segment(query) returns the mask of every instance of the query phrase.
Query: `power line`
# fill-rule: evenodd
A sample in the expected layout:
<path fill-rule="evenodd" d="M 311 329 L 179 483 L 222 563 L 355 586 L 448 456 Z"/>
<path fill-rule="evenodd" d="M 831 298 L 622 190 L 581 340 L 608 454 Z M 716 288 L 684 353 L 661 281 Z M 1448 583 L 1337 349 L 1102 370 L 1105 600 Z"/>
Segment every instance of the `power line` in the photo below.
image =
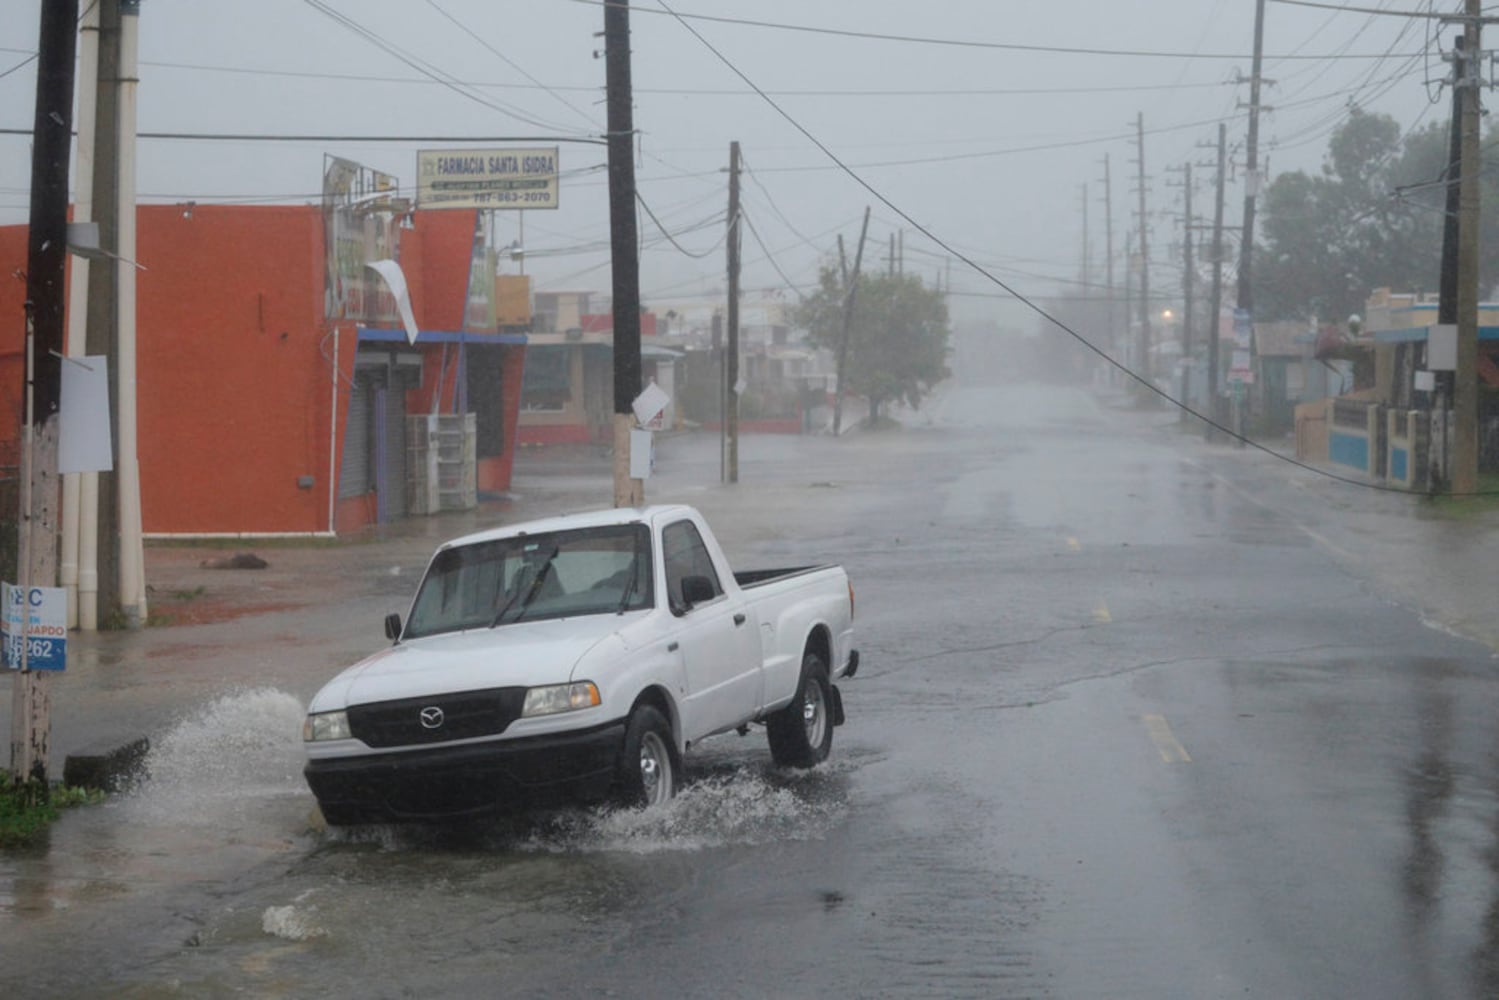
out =
<path fill-rule="evenodd" d="M 1454 14 L 1444 14 L 1426 11 L 1402 11 L 1331 4 L 1312 0 L 1269 0 L 1271 2 L 1285 5 L 1321 9 L 1342 13 L 1358 13 L 1372 15 L 1396 16 L 1414 19 L 1437 19 L 1450 21 L 1459 20 L 1462 15 Z"/>
<path fill-rule="evenodd" d="M 848 177 L 934 243 L 948 250 L 964 263 L 1010 294 L 1037 315 L 1063 331 L 1107 363 L 1165 401 L 1251 447 L 1287 463 L 1328 479 L 1381 492 L 1410 492 L 1402 488 L 1373 483 L 1333 473 L 1280 453 L 1233 431 L 1162 390 L 1151 381 L 1119 362 L 1038 304 L 949 245 L 912 217 L 837 157 L 833 151 L 772 99 L 761 94 L 768 105 L 835 163 Z M 658 4 L 674 17 L 729 69 L 752 88 L 758 89 L 752 80 L 699 32 L 675 13 L 665 0 L 657 0 Z"/>
<path fill-rule="evenodd" d="M 554 89 L 544 84 L 466 25 L 440 6 L 433 0 L 427 0 L 428 5 L 486 49 L 522 75 L 534 85 L 539 87 L 597 129 L 599 126 L 592 116 L 576 107 L 565 99 Z"/>
<path fill-rule="evenodd" d="M 800 298 L 804 299 L 805 295 L 800 291 L 798 286 L 788 277 L 764 242 L 753 222 L 752 218 L 745 212 L 741 205 L 740 216 L 746 223 L 754 239 L 764 254 L 765 258 L 787 286 Z"/>
<path fill-rule="evenodd" d="M 715 252 L 722 242 L 722 238 L 709 248 L 701 252 L 691 251 L 682 246 L 660 221 L 647 203 L 637 190 L 636 199 L 662 235 L 682 254 L 690 258 L 701 259 Z M 714 222 L 723 216 L 715 216 Z"/>
<path fill-rule="evenodd" d="M 638 13 L 649 14 L 668 13 L 686 26 L 686 21 L 692 20 L 829 36 L 949 47 L 1059 54 L 1118 57 L 1171 58 L 1198 60 L 1231 60 L 1248 58 L 1248 53 L 1192 53 L 1158 50 L 1139 50 L 1024 44 L 869 32 L 700 14 L 682 14 L 668 8 L 660 12 L 647 8 L 638 8 Z M 1308 60 L 1343 59 L 1376 59 L 1381 57 L 1372 54 L 1320 55 L 1288 55 L 1275 58 Z M 611 0 L 571 0 L 571 2 L 594 6 L 608 6 Z"/>
<path fill-rule="evenodd" d="M 483 106 L 520 121 L 542 128 L 555 129 L 556 125 L 531 116 L 520 110 L 491 100 L 473 92 L 440 68 L 406 51 L 353 18 L 338 11 L 322 0 L 303 0 L 306 4 L 351 32 L 364 39 L 423 75 L 440 83 L 457 94 Z"/>

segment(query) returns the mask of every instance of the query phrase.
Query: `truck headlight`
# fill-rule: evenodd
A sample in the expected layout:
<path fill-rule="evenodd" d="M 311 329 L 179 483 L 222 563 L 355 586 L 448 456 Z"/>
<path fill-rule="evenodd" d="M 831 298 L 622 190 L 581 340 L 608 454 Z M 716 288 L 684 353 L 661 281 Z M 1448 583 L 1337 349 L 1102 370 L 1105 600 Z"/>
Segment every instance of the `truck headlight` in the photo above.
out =
<path fill-rule="evenodd" d="M 303 736 L 305 742 L 347 739 L 352 736 L 346 711 L 335 711 L 308 715 L 304 723 Z"/>
<path fill-rule="evenodd" d="M 601 697 L 595 684 L 591 682 L 577 682 L 575 683 L 532 688 L 526 692 L 522 713 L 523 717 L 537 716 L 579 710 L 601 705 Z"/>

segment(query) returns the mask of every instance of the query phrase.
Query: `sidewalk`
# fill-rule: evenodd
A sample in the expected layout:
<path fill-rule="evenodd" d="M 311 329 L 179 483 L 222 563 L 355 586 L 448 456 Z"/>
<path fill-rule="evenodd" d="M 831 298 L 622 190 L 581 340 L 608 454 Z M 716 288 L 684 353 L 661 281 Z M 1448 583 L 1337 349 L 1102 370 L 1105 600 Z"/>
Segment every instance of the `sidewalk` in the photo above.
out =
<path fill-rule="evenodd" d="M 1360 473 L 1329 462 L 1297 462 L 1290 439 L 1239 447 L 1229 438 L 1207 443 L 1200 433 L 1173 422 L 1157 428 L 1246 499 L 1290 520 L 1306 535 L 1308 543 L 1322 549 L 1384 599 L 1417 610 L 1430 626 L 1486 644 L 1499 660 L 1499 502 L 1489 511 L 1454 513 L 1424 495 L 1386 487 L 1380 480 L 1359 483 Z"/>

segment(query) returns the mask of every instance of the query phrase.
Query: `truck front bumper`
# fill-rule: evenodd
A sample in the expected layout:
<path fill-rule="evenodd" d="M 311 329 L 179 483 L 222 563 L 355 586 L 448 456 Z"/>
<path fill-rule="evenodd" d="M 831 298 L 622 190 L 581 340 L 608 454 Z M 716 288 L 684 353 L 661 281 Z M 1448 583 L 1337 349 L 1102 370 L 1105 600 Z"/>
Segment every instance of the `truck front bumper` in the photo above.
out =
<path fill-rule="evenodd" d="M 625 724 L 622 720 L 589 729 L 554 735 L 348 757 L 312 759 L 305 766 L 304 775 L 328 822 L 334 825 L 439 819 L 569 800 L 593 800 L 605 796 L 613 783 L 624 740 Z"/>

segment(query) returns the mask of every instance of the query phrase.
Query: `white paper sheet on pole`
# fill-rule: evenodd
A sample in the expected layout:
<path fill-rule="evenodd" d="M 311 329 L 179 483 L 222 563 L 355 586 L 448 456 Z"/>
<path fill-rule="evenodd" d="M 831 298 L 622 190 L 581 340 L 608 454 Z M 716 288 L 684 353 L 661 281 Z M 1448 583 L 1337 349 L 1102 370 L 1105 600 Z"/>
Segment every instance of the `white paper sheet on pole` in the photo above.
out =
<path fill-rule="evenodd" d="M 396 301 L 409 344 L 415 345 L 419 334 L 419 329 L 415 320 L 408 288 L 404 275 L 398 263 L 390 258 L 366 263 L 366 267 L 376 271 L 386 283 Z"/>
<path fill-rule="evenodd" d="M 59 413 L 58 473 L 75 473 L 108 471 L 112 469 L 112 453 L 107 358 L 103 356 L 88 356 L 62 360 Z"/>
<path fill-rule="evenodd" d="M 671 397 L 652 380 L 631 404 L 638 424 L 643 427 L 650 426 L 653 422 L 658 427 L 664 409 L 671 401 Z"/>
<path fill-rule="evenodd" d="M 650 478 L 652 461 L 653 432 L 636 428 L 630 431 L 630 478 L 644 480 Z"/>

